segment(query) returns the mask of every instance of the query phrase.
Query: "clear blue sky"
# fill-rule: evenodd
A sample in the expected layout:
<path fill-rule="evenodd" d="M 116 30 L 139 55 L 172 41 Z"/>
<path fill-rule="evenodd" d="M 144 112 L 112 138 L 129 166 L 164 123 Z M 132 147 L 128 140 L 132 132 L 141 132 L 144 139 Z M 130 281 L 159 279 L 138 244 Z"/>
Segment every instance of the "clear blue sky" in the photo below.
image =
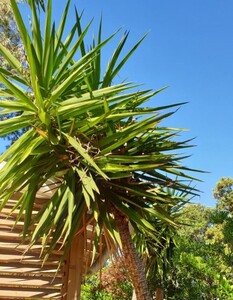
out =
<path fill-rule="evenodd" d="M 194 143 L 196 147 L 187 150 L 186 153 L 192 155 L 186 162 L 188 167 L 209 171 L 209 174 L 200 174 L 199 176 L 204 182 L 196 185 L 203 193 L 197 201 L 207 205 L 214 205 L 212 190 L 219 179 L 224 176 L 233 177 L 233 140 L 232 136 L 233 124 L 233 0 L 222 1 L 216 0 L 165 0 L 161 1 L 151 0 L 144 1 L 122 0 L 115 1 L 91 0 L 73 0 L 79 10 L 84 10 L 84 24 L 94 16 L 94 29 L 102 13 L 104 33 L 105 37 L 121 27 L 125 30 L 130 30 L 129 47 L 141 37 L 144 33 L 149 32 L 148 36 L 137 52 L 129 61 L 127 66 L 121 74 L 122 80 L 126 78 L 130 81 L 144 84 L 145 88 L 157 89 L 166 86 L 170 86 L 167 90 L 160 94 L 152 100 L 151 105 L 161 105 L 179 102 L 190 102 L 163 124 L 174 127 L 189 128 L 189 132 L 183 134 L 184 138 L 196 137 Z M 54 6 L 54 11 L 58 16 L 62 10 L 62 4 L 66 1 L 59 0 L 59 5 Z M 0 139 L 0 151 L 4 150 L 4 143 Z"/>

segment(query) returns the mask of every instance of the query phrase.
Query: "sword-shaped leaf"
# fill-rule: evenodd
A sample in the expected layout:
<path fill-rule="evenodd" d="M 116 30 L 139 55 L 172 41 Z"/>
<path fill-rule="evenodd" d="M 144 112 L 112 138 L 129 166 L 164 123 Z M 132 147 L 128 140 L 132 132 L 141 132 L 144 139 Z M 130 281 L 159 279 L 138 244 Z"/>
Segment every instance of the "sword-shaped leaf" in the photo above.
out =
<path fill-rule="evenodd" d="M 6 59 L 12 68 L 17 70 L 17 71 L 21 69 L 22 67 L 21 63 L 18 60 L 14 55 L 12 55 L 10 51 L 0 43 L 0 52 L 2 56 Z"/>
<path fill-rule="evenodd" d="M 13 96 L 17 99 L 18 99 L 23 102 L 27 105 L 27 109 L 30 111 L 36 111 L 36 108 L 31 98 L 27 96 L 27 95 L 24 90 L 17 85 L 8 80 L 1 72 L 0 74 L 0 78 L 1 82 L 7 86 L 12 93 L 12 97 Z"/>

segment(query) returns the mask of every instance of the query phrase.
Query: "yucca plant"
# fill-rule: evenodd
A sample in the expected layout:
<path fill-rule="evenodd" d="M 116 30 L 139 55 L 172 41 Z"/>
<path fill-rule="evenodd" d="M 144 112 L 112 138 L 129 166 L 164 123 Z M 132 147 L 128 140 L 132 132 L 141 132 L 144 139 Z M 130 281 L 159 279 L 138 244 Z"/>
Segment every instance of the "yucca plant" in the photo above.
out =
<path fill-rule="evenodd" d="M 97 250 L 99 241 L 103 236 L 108 246 L 120 247 L 125 257 L 138 299 L 150 299 L 146 284 L 143 265 L 135 250 L 129 231 L 129 221 L 133 227 L 135 234 L 144 232 L 156 241 L 157 235 L 154 225 L 154 217 L 173 226 L 175 222 L 168 212 L 167 208 L 184 199 L 165 192 L 161 187 L 171 186 L 176 191 L 194 193 L 188 182 L 193 178 L 185 173 L 188 169 L 180 163 L 185 157 L 179 154 L 178 150 L 189 146 L 187 141 L 174 141 L 179 130 L 159 126 L 160 122 L 170 116 L 173 112 L 161 113 L 165 109 L 170 109 L 182 103 L 161 107 L 145 107 L 146 102 L 161 91 L 139 90 L 139 87 L 131 83 L 113 83 L 116 76 L 142 41 L 144 37 L 121 59 L 121 54 L 129 34 L 125 33 L 113 53 L 105 70 L 101 69 L 101 50 L 117 33 L 104 40 L 101 39 L 102 22 L 100 22 L 98 36 L 88 48 L 85 39 L 91 23 L 82 30 L 79 13 L 75 10 L 76 21 L 65 38 L 64 33 L 70 2 L 68 0 L 59 27 L 54 26 L 52 15 L 52 0 L 47 1 L 45 24 L 41 26 L 40 13 L 34 1 L 29 1 L 31 12 L 31 28 L 28 29 L 15 0 L 10 0 L 21 37 L 28 63 L 22 65 L 4 46 L 0 44 L 0 53 L 8 62 L 13 70 L 0 68 L 0 79 L 3 86 L 0 91 L 0 114 L 20 114 L 12 118 L 0 121 L 0 135 L 5 135 L 17 130 L 28 129 L 0 158 L 0 162 L 7 161 L 0 174 L 1 209 L 16 191 L 21 191 L 22 195 L 13 209 L 19 209 L 18 219 L 26 212 L 24 219 L 23 237 L 30 239 L 31 243 L 42 240 L 48 255 L 60 240 L 64 244 L 64 257 L 76 233 L 84 228 L 92 220 L 96 222 L 93 240 L 93 256 Z M 37 192 L 51 178 L 60 182 L 50 201 L 32 218 L 32 211 Z"/>
<path fill-rule="evenodd" d="M 177 245 L 178 232 L 176 227 L 173 227 L 159 219 L 152 216 L 150 223 L 157 229 L 157 241 L 150 236 L 145 233 L 138 233 L 133 236 L 133 240 L 139 253 L 144 253 L 143 258 L 145 263 L 145 267 L 146 271 L 148 284 L 151 291 L 155 296 L 156 300 L 159 299 L 163 299 L 164 289 L 166 285 L 170 273 L 173 268 L 172 262 L 174 251 Z M 187 199 L 187 201 L 178 201 L 172 205 L 163 204 L 163 208 L 169 215 L 175 221 L 180 224 L 179 218 L 182 213 L 182 209 L 185 205 L 191 201 L 190 195 L 186 193 L 182 192 L 178 192 L 173 189 L 167 187 L 162 189 L 168 197 L 169 194 L 171 198 L 176 197 L 182 199 Z"/>

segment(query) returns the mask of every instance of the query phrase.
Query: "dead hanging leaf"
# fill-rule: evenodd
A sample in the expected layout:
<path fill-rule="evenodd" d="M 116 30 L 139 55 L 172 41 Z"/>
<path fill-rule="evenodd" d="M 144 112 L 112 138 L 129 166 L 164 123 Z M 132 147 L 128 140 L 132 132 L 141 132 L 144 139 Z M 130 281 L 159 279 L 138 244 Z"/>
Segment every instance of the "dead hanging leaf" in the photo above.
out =
<path fill-rule="evenodd" d="M 36 127 L 35 129 L 38 133 L 39 134 L 44 138 L 47 140 L 48 140 L 48 136 L 47 133 L 40 129 Z"/>

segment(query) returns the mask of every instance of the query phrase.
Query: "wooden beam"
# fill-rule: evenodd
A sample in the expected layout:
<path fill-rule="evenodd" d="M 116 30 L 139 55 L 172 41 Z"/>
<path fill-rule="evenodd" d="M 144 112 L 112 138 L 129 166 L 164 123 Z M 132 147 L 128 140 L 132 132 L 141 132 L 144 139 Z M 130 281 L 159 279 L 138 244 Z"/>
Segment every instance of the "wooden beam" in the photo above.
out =
<path fill-rule="evenodd" d="M 70 252 L 66 262 L 65 275 L 64 290 L 62 299 L 71 300 L 80 300 L 81 288 L 82 279 L 82 275 L 84 252 L 84 238 L 83 234 L 78 234 L 74 239 L 71 245 Z"/>

